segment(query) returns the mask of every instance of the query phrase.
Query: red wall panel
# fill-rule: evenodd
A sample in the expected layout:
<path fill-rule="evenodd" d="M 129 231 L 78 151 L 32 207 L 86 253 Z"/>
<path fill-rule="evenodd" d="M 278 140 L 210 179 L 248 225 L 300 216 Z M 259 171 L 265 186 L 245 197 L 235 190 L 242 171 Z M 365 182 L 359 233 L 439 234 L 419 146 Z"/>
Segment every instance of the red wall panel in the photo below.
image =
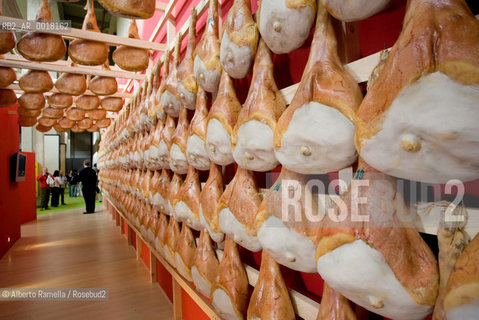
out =
<path fill-rule="evenodd" d="M 24 152 L 26 155 L 26 172 L 25 181 L 18 183 L 19 191 L 21 195 L 21 200 L 19 203 L 20 208 L 20 212 L 21 224 L 31 221 L 36 220 L 36 202 L 35 185 L 36 181 L 35 172 L 35 153 L 29 152 Z"/>
<path fill-rule="evenodd" d="M 172 279 L 171 275 L 163 265 L 158 261 L 157 262 L 157 276 L 158 282 L 163 290 L 171 301 L 173 301 Z"/>
<path fill-rule="evenodd" d="M 186 320 L 208 320 L 210 319 L 204 312 L 189 295 L 190 294 L 186 293 L 182 288 L 182 311 L 183 319 Z"/>

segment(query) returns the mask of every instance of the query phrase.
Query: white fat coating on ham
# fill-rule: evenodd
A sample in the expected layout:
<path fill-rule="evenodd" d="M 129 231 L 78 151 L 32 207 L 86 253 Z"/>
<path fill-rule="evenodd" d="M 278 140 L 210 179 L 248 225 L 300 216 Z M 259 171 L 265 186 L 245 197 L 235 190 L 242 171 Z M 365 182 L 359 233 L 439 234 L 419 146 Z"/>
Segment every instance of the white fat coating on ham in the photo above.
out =
<path fill-rule="evenodd" d="M 170 152 L 170 167 L 173 172 L 180 174 L 186 174 L 188 171 L 188 163 L 186 159 L 186 155 L 185 155 L 177 144 L 172 144 Z"/>
<path fill-rule="evenodd" d="M 170 169 L 169 160 L 169 150 L 167 145 L 165 141 L 162 139 L 160 142 L 158 150 L 159 159 L 158 161 L 158 165 L 162 167 L 160 168 Z"/>
<path fill-rule="evenodd" d="M 294 230 L 288 229 L 280 219 L 275 216 L 270 216 L 259 228 L 257 236 L 263 248 L 279 263 L 291 269 L 302 272 L 311 273 L 316 273 L 316 263 L 315 259 L 316 245 L 310 239 Z"/>
<path fill-rule="evenodd" d="M 146 113 L 141 113 L 140 116 L 140 126 L 142 130 L 147 130 L 152 126 L 154 125 L 154 120 L 151 116 L 150 118 Z"/>
<path fill-rule="evenodd" d="M 243 318 L 238 316 L 234 308 L 229 295 L 222 289 L 218 288 L 213 291 L 212 297 L 212 303 L 215 309 L 218 313 L 221 318 L 225 320 L 243 320 Z"/>
<path fill-rule="evenodd" d="M 163 248 L 164 254 L 164 256 L 167 261 L 172 267 L 176 268 L 176 262 L 175 253 L 172 253 L 166 244 L 165 244 Z"/>
<path fill-rule="evenodd" d="M 308 37 L 315 17 L 315 14 L 311 7 L 307 6 L 300 9 L 291 9 L 286 6 L 286 0 L 262 0 L 261 5 L 261 15 L 259 23 L 259 29 L 261 36 L 272 51 L 277 54 L 288 53 L 300 47 Z M 279 26 L 279 30 L 277 27 L 274 26 Z"/>
<path fill-rule="evenodd" d="M 446 319 L 449 320 L 475 320 L 478 318 L 479 312 L 479 300 L 475 299 L 472 303 L 462 305 L 458 307 L 454 308 L 450 310 L 446 313 Z"/>
<path fill-rule="evenodd" d="M 165 90 L 162 94 L 160 100 L 161 105 L 162 105 L 165 112 L 172 117 L 177 118 L 179 115 L 181 104 L 171 92 L 167 90 Z"/>
<path fill-rule="evenodd" d="M 202 227 L 206 228 L 212 240 L 216 242 L 217 243 L 222 243 L 224 240 L 224 233 L 220 232 L 214 232 L 210 226 L 207 222 L 203 214 L 203 212 L 201 204 L 200 205 L 200 213 L 199 211 L 200 218 L 200 222 Z"/>
<path fill-rule="evenodd" d="M 174 218 L 175 214 L 175 211 L 171 204 L 171 201 L 169 200 L 167 201 L 168 207 L 168 211 L 169 215 L 173 216 Z"/>
<path fill-rule="evenodd" d="M 383 9 L 388 5 L 391 0 L 353 0 L 355 1 L 347 0 L 321 0 L 322 3 L 327 7 L 329 12 L 335 17 L 340 20 L 347 22 L 357 21 L 365 19 L 377 13 Z"/>
<path fill-rule="evenodd" d="M 192 280 L 192 278 L 190 272 L 187 268 L 183 260 L 177 251 L 175 254 L 175 258 L 176 268 L 179 273 L 187 280 L 191 282 Z"/>
<path fill-rule="evenodd" d="M 179 82 L 178 85 L 178 94 L 180 98 L 180 103 L 186 108 L 190 110 L 195 110 L 196 106 L 196 94 L 185 89 L 181 82 Z"/>
<path fill-rule="evenodd" d="M 235 242 L 245 248 L 251 251 L 256 252 L 261 250 L 262 248 L 258 238 L 249 234 L 246 229 L 236 218 L 229 208 L 223 208 L 219 214 L 219 222 L 221 230 L 227 235 Z"/>
<path fill-rule="evenodd" d="M 191 210 L 184 201 L 178 201 L 175 205 L 174 215 L 173 215 L 176 220 L 185 223 L 192 229 L 199 231 L 201 230 L 201 224 L 200 222 L 195 216 Z"/>
<path fill-rule="evenodd" d="M 398 280 L 384 258 L 381 252 L 371 247 L 361 240 L 357 240 L 343 245 L 320 257 L 317 261 L 317 271 L 326 282 L 334 289 L 353 302 L 373 312 L 388 318 L 397 319 L 422 320 L 432 312 L 433 306 L 423 305 L 416 303 Z"/>
<path fill-rule="evenodd" d="M 157 252 L 158 251 L 163 257 L 163 244 L 162 246 L 161 242 L 158 237 L 155 237 L 154 244 L 154 246 Z"/>
<path fill-rule="evenodd" d="M 150 200 L 151 202 L 157 210 L 163 213 L 169 212 L 169 209 L 167 201 L 165 200 L 159 192 L 155 192 L 150 195 Z"/>
<path fill-rule="evenodd" d="M 202 59 L 197 55 L 194 60 L 194 72 L 195 78 L 198 84 L 206 91 L 212 93 L 217 92 L 221 75 L 219 71 L 215 69 L 210 70 L 206 69 L 205 65 Z"/>
<path fill-rule="evenodd" d="M 197 290 L 199 291 L 205 296 L 210 299 L 211 299 L 211 292 L 212 284 L 205 278 L 204 278 L 198 270 L 196 266 L 192 266 L 191 271 L 191 276 Z"/>
<path fill-rule="evenodd" d="M 251 120 L 242 124 L 237 133 L 237 142 L 233 152 L 233 156 L 236 162 L 241 167 L 249 170 L 262 172 L 274 169 L 279 163 L 276 158 L 274 151 L 273 138 L 274 133 L 268 125 L 256 120 Z"/>
<path fill-rule="evenodd" d="M 225 129 L 220 121 L 214 118 L 209 120 L 207 128 L 206 141 L 206 149 L 208 156 L 210 160 L 219 165 L 228 165 L 234 162 L 234 159 L 232 153 L 231 138 L 227 130 Z"/>
<path fill-rule="evenodd" d="M 147 241 L 151 244 L 152 243 L 154 243 L 155 236 L 153 232 L 148 228 L 146 233 L 146 237 Z"/>
<path fill-rule="evenodd" d="M 148 150 L 149 163 L 150 165 L 151 170 L 158 170 L 162 169 L 162 167 L 160 161 L 160 154 L 159 147 L 154 145 L 151 145 Z"/>
<path fill-rule="evenodd" d="M 479 120 L 478 106 L 479 102 L 479 86 L 467 86 L 458 83 L 442 73 L 436 72 L 424 76 L 407 87 L 403 88 L 391 105 L 385 117 L 381 130 L 374 136 L 365 142 L 361 150 L 361 155 L 367 163 L 382 172 L 405 179 L 433 183 L 446 183 L 451 179 L 458 179 L 462 181 L 469 181 L 479 178 L 479 131 L 477 127 Z M 402 148 L 405 143 L 408 147 L 409 152 Z"/>
<path fill-rule="evenodd" d="M 246 46 L 240 47 L 233 43 L 228 34 L 225 30 L 221 43 L 220 52 L 220 57 L 221 63 L 224 69 L 229 75 L 231 77 L 237 79 L 241 79 L 247 76 L 249 72 L 251 66 L 252 58 L 252 51 L 250 47 Z"/>
<path fill-rule="evenodd" d="M 198 135 L 193 134 L 188 137 L 187 144 L 187 159 L 189 164 L 198 170 L 208 170 L 210 166 L 210 160 L 207 155 L 205 141 L 201 139 Z"/>
<path fill-rule="evenodd" d="M 288 169 L 303 174 L 320 174 L 337 171 L 346 167 L 354 163 L 357 157 L 356 149 L 354 143 L 354 124 L 336 109 L 313 101 L 306 104 L 296 110 L 282 139 L 280 148 L 275 150 L 275 154 L 280 163 Z"/>

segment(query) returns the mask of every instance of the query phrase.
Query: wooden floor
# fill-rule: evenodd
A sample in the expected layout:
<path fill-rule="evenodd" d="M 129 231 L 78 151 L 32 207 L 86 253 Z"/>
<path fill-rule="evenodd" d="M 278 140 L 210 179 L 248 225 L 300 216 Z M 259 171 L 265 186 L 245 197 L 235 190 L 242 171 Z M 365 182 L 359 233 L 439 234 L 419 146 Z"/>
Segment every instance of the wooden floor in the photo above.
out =
<path fill-rule="evenodd" d="M 88 215 L 82 215 L 83 209 L 41 215 L 36 222 L 29 223 L 22 226 L 22 238 L 0 260 L 0 288 L 60 288 L 109 288 L 109 298 L 107 302 L 38 301 L 32 302 L 19 301 L 11 302 L 0 302 L 0 319 L 85 319 L 89 320 L 100 319 L 173 319 L 173 306 L 157 283 L 151 285 L 145 265 L 137 260 L 133 247 L 128 247 L 127 242 L 115 225 L 107 211 L 97 206 L 97 213 Z"/>

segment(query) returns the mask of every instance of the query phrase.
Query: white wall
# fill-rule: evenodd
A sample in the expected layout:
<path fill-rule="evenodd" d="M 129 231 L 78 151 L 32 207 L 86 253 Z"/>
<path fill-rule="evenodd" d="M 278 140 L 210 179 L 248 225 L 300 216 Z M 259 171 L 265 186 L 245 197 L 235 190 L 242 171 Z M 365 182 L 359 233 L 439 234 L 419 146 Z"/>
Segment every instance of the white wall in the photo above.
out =
<path fill-rule="evenodd" d="M 52 173 L 56 170 L 60 170 L 59 147 L 59 143 L 60 137 L 57 135 L 44 135 L 44 165 L 48 168 L 50 173 Z"/>

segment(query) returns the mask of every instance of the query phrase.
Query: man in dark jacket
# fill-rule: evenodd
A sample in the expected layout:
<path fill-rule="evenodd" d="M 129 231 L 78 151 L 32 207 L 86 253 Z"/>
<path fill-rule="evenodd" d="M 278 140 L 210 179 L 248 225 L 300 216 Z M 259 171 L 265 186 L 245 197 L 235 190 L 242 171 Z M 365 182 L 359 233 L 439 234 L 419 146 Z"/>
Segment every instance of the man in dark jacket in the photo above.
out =
<path fill-rule="evenodd" d="M 79 179 L 82 183 L 82 191 L 86 207 L 86 211 L 84 214 L 94 213 L 95 209 L 95 201 L 97 181 L 97 176 L 95 171 L 91 168 L 91 164 L 90 160 L 85 160 L 83 163 L 84 167 L 79 174 Z"/>

